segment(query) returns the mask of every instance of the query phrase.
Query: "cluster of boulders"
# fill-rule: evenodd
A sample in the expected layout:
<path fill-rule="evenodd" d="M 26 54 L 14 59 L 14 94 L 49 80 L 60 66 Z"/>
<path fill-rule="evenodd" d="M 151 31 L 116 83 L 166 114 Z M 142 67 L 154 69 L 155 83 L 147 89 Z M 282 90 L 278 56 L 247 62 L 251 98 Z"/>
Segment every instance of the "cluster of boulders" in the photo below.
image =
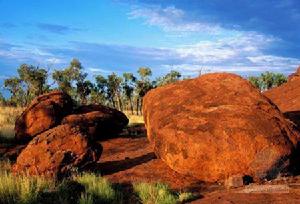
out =
<path fill-rule="evenodd" d="M 107 139 L 117 135 L 129 122 L 128 118 L 120 111 L 100 105 L 88 105 L 76 107 L 73 101 L 69 95 L 60 91 L 54 91 L 47 94 L 40 96 L 35 99 L 31 103 L 17 120 L 15 126 L 16 140 L 29 143 L 19 155 L 13 168 L 13 172 L 17 173 L 21 173 L 25 172 L 31 175 L 42 175 L 59 178 L 70 174 L 74 171 L 85 169 L 90 167 L 97 162 L 102 152 L 102 148 L 98 141 Z"/>
<path fill-rule="evenodd" d="M 293 122 L 286 119 L 282 112 L 300 110 L 300 78 L 296 73 L 287 84 L 269 91 L 265 95 L 240 76 L 227 73 L 215 73 L 203 75 L 194 79 L 185 80 L 172 84 L 154 89 L 147 93 L 143 100 L 143 112 L 148 138 L 153 145 L 156 155 L 160 158 L 171 168 L 180 173 L 193 176 L 203 181 L 214 182 L 237 176 L 244 179 L 258 181 L 275 178 L 278 174 L 288 169 L 300 139 L 300 133 Z M 266 97 L 270 97 L 273 101 Z"/>

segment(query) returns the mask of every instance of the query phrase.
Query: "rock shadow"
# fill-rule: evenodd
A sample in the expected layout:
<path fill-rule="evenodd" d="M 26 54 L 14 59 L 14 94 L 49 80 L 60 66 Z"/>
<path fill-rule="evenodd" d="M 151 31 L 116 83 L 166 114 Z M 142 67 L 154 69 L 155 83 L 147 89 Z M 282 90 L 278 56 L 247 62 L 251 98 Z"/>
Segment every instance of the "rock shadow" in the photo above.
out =
<path fill-rule="evenodd" d="M 150 161 L 157 158 L 155 154 L 152 152 L 138 157 L 132 158 L 125 158 L 124 160 L 112 161 L 108 161 L 103 163 L 99 163 L 96 168 L 99 171 L 101 171 L 101 174 L 104 175 L 109 175 L 122 171 L 129 169 L 136 166 Z"/>
<path fill-rule="evenodd" d="M 286 112 L 282 114 L 288 119 L 295 123 L 296 126 L 299 130 L 300 126 L 300 111 L 288 111 L 290 112 Z"/>

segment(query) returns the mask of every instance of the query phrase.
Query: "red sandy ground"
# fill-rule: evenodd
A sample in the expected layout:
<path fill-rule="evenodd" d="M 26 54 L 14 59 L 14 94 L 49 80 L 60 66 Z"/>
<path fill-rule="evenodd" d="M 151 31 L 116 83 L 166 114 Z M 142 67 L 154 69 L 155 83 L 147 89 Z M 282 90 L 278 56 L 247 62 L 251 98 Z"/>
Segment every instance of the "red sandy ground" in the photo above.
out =
<path fill-rule="evenodd" d="M 289 204 L 300 203 L 300 176 L 283 178 L 268 182 L 263 185 L 254 184 L 240 188 L 227 190 L 221 185 L 204 183 L 192 177 L 180 175 L 171 169 L 155 156 L 149 143 L 144 135 L 130 137 L 126 132 L 122 137 L 100 142 L 103 146 L 103 153 L 99 161 L 97 168 L 101 173 L 105 177 L 112 182 L 119 184 L 125 188 L 125 192 L 129 191 L 128 195 L 132 193 L 132 183 L 139 182 L 160 182 L 168 184 L 171 188 L 177 191 L 184 191 L 195 192 L 199 194 L 199 198 L 191 203 L 210 204 L 240 204 L 272 203 Z M 0 156 L 4 153 L 14 159 L 16 154 L 23 146 L 19 146 L 14 148 L 8 148 L 0 147 Z M 268 185 L 283 185 L 289 189 L 285 191 L 268 191 Z M 246 193 L 240 192 L 249 187 L 254 188 L 259 187 L 264 189 L 263 191 L 254 193 Z M 136 198 L 129 197 L 126 203 L 136 203 Z"/>
<path fill-rule="evenodd" d="M 190 191 L 199 193 L 199 198 L 191 203 L 203 203 L 208 204 L 212 203 L 216 204 L 231 203 L 244 203 L 248 204 L 259 203 L 300 203 L 300 177 L 290 177 L 284 180 L 280 179 L 275 181 L 269 182 L 264 185 L 253 185 L 265 188 L 265 191 L 253 193 L 245 193 L 239 192 L 249 186 L 236 189 L 226 190 L 223 186 L 216 184 L 209 184 L 201 182 L 192 177 L 181 175 L 172 170 L 159 159 L 155 155 L 146 137 L 138 137 L 136 138 L 124 137 L 108 140 L 100 143 L 103 145 L 103 153 L 99 162 L 99 169 L 101 169 L 102 175 L 112 182 L 127 185 L 137 182 L 160 182 L 168 184 L 173 189 L 179 191 Z M 268 192 L 266 184 L 279 185 L 283 185 L 290 189 L 284 192 L 278 191 Z M 293 187 L 291 187 L 290 183 L 294 183 Z"/>

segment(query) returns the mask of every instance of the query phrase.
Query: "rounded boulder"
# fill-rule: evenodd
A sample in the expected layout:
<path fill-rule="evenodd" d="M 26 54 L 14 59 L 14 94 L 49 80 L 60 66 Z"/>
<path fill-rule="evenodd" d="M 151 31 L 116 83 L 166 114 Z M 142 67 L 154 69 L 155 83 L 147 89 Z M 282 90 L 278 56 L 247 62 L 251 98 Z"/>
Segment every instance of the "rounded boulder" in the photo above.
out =
<path fill-rule="evenodd" d="M 129 121 L 125 114 L 115 109 L 100 105 L 84 105 L 86 106 L 81 106 L 75 110 L 73 114 L 67 116 L 62 120 L 62 124 L 78 125 L 83 127 L 88 128 L 89 135 L 93 138 L 97 140 L 101 140 L 108 139 L 114 137 L 121 132 L 124 127 L 126 127 Z"/>
<path fill-rule="evenodd" d="M 27 146 L 18 157 L 13 169 L 14 174 L 21 174 L 25 173 L 31 175 L 38 175 L 55 178 L 60 178 L 71 175 L 72 172 L 85 169 L 90 167 L 97 162 L 102 152 L 102 148 L 100 144 L 97 144 L 90 140 L 85 131 L 80 126 L 60 125 L 41 134 L 32 139 Z"/>
<path fill-rule="evenodd" d="M 256 179 L 261 179 L 274 177 L 286 166 L 299 138 L 299 133 L 295 131 L 292 125 L 287 121 L 279 110 L 269 99 L 265 97 L 246 80 L 236 74 L 220 73 L 207 74 L 194 79 L 186 80 L 154 89 L 147 93 L 143 100 L 143 110 L 148 139 L 153 144 L 155 152 L 164 162 L 174 170 L 180 173 L 193 176 L 203 181 L 213 182 L 223 180 L 231 176 L 238 175 L 250 176 Z"/>
<path fill-rule="evenodd" d="M 37 135 L 47 130 L 60 124 L 63 117 L 71 113 L 73 108 L 73 102 L 70 96 L 64 92 L 58 91 L 55 91 L 42 95 L 34 99 L 31 103 L 17 119 L 15 125 L 15 136 L 17 141 L 27 141 L 31 139 Z"/>

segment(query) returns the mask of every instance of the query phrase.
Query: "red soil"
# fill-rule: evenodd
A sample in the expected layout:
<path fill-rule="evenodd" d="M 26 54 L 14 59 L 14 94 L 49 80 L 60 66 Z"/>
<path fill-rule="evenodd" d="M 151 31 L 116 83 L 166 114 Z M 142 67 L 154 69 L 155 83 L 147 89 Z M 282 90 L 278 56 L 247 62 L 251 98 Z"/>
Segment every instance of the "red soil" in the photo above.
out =
<path fill-rule="evenodd" d="M 204 188 L 203 184 L 192 177 L 184 176 L 177 173 L 171 169 L 161 160 L 156 157 L 151 146 L 146 137 L 139 138 L 118 138 L 109 140 L 101 143 L 103 147 L 103 154 L 101 155 L 99 168 L 104 176 L 114 183 L 121 183 L 126 184 L 138 182 L 160 182 L 168 184 L 171 188 L 179 190 L 188 189 L 192 189 L 194 190 Z"/>
<path fill-rule="evenodd" d="M 217 204 L 222 203 L 247 203 L 251 204 L 258 203 L 300 203 L 300 177 L 290 177 L 274 180 L 261 185 L 247 186 L 236 189 L 227 190 L 221 185 L 214 183 L 204 183 L 192 177 L 184 176 L 175 172 L 166 165 L 161 159 L 157 158 L 153 152 L 153 148 L 148 141 L 146 137 L 140 137 L 132 138 L 128 136 L 121 138 L 117 138 L 101 142 L 103 148 L 103 152 L 100 159 L 98 168 L 107 179 L 114 183 L 122 184 L 127 187 L 136 182 L 160 182 L 168 184 L 173 189 L 179 191 L 188 191 L 197 192 L 199 196 L 198 200 L 193 201 L 193 203 L 200 203 L 209 204 L 213 203 Z M 280 185 L 286 185 L 289 190 L 284 192 L 268 191 L 268 186 L 265 184 Z M 242 193 L 243 190 L 250 187 L 255 189 L 255 186 L 265 189 L 265 192 L 247 193 Z"/>

